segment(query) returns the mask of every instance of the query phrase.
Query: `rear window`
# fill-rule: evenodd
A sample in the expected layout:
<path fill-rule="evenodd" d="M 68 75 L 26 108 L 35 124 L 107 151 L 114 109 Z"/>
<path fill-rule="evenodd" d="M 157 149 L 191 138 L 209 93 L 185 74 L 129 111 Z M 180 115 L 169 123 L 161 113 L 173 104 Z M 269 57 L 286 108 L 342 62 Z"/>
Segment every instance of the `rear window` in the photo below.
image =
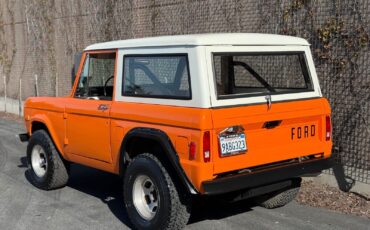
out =
<path fill-rule="evenodd" d="M 122 95 L 127 96 L 144 97 L 163 98 L 186 99 L 191 99 L 191 95 L 190 80 L 187 55 L 179 55 L 142 55 L 136 56 L 132 55 L 124 57 L 124 78 L 122 90 Z"/>
<path fill-rule="evenodd" d="M 312 83 L 309 74 L 304 53 L 303 52 L 295 53 L 239 53 L 235 54 L 225 53 L 217 53 L 213 55 L 215 77 L 216 83 L 216 88 L 218 99 L 222 99 L 244 97 L 273 94 L 298 93 L 299 92 L 313 91 Z"/>

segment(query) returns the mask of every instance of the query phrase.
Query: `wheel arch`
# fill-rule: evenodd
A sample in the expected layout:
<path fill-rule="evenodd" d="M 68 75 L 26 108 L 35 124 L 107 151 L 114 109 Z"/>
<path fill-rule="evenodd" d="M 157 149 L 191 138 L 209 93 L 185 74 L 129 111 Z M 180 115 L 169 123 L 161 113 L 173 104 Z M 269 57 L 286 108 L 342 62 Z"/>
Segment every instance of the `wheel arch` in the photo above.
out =
<path fill-rule="evenodd" d="M 55 145 L 58 151 L 63 158 L 65 158 L 64 153 L 63 155 L 62 147 L 61 143 L 58 142 L 56 131 L 54 129 L 49 119 L 45 116 L 39 116 L 32 118 L 30 123 L 31 123 L 29 132 L 30 136 L 36 131 L 39 130 L 45 130 L 49 135 L 51 139 Z"/>
<path fill-rule="evenodd" d="M 170 139 L 166 133 L 161 130 L 152 128 L 140 127 L 136 127 L 138 128 L 131 129 L 125 136 L 122 142 L 120 150 L 119 165 L 119 174 L 123 176 L 127 163 L 134 157 L 138 154 L 143 153 L 140 149 L 147 149 L 150 144 L 155 145 L 153 149 L 156 150 L 161 149 L 164 154 L 159 154 L 158 151 L 150 152 L 160 158 L 165 158 L 168 162 L 170 167 L 172 168 L 176 175 L 175 175 L 180 181 L 183 186 L 192 194 L 198 194 L 198 192 L 186 175 L 180 164 L 179 158 L 173 145 Z M 139 143 L 140 141 L 142 147 L 137 151 L 133 150 L 134 146 Z"/>

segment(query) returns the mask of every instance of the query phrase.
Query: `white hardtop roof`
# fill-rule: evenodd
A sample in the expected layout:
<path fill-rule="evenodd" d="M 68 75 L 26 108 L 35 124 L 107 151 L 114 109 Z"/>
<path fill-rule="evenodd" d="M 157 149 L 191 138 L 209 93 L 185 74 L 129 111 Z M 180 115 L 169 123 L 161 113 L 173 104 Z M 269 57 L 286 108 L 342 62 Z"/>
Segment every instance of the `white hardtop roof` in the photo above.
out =
<path fill-rule="evenodd" d="M 213 34 L 203 34 L 181 35 L 165 36 L 141 38 L 107 42 L 94 44 L 89 46 L 84 50 L 93 50 L 116 49 L 123 48 L 155 47 L 181 46 L 205 46 L 222 45 L 245 46 L 286 46 L 291 45 L 308 46 L 309 44 L 305 39 L 296 37 L 282 35 L 249 33 L 217 33 Z"/>

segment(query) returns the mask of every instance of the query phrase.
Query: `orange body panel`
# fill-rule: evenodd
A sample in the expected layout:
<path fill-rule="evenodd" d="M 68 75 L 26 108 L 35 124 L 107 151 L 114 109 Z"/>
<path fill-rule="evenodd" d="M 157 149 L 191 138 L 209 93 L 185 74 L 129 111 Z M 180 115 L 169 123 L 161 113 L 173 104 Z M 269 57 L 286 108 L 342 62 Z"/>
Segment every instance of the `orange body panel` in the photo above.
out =
<path fill-rule="evenodd" d="M 43 123 L 47 128 L 58 150 L 64 158 L 68 160 L 68 156 L 64 154 L 64 147 L 63 142 L 65 135 L 65 124 L 63 116 L 65 104 L 69 99 L 68 97 L 60 98 L 53 98 L 38 97 L 34 98 L 29 98 L 25 103 L 24 116 L 27 132 L 32 135 L 32 122 L 38 122 Z"/>
<path fill-rule="evenodd" d="M 222 157 L 219 154 L 214 154 L 214 172 L 215 174 L 272 163 L 309 155 L 323 153 L 326 158 L 331 155 L 331 142 L 324 140 L 325 126 L 325 119 L 326 115 L 330 115 L 330 108 L 326 99 L 317 99 L 287 102 L 275 103 L 269 111 L 265 104 L 218 109 L 214 109 L 212 113 L 214 125 L 213 136 L 213 148 L 218 153 L 218 134 L 225 128 L 235 125 L 241 125 L 245 128 L 246 140 L 248 149 L 246 153 L 234 156 Z M 266 121 L 281 121 L 280 125 L 274 128 L 268 129 L 263 127 Z M 300 138 L 298 138 L 297 133 L 298 128 L 300 131 Z M 292 127 L 294 131 L 292 135 Z"/>
<path fill-rule="evenodd" d="M 200 152 L 196 154 L 196 159 L 190 161 L 188 158 L 189 145 L 190 141 L 195 142 L 199 150 L 201 146 L 202 130 L 208 130 L 212 129 L 211 109 L 206 109 L 186 108 L 180 107 L 117 102 L 111 102 L 110 118 L 104 118 L 109 115 L 104 112 L 95 110 L 100 101 L 69 98 L 61 100 L 54 98 L 31 98 L 26 102 L 25 118 L 28 118 L 27 125 L 28 132 L 32 135 L 30 122 L 39 121 L 44 122 L 50 131 L 52 137 L 63 157 L 71 161 L 117 174 L 119 173 L 119 164 L 120 148 L 124 137 L 132 128 L 141 127 L 155 128 L 164 131 L 169 137 L 179 156 L 180 162 L 186 174 L 197 189 L 200 189 L 201 181 L 213 179 L 213 163 L 203 164 Z M 52 107 L 54 103 L 68 105 L 68 109 L 51 112 L 46 110 Z M 55 113 L 59 119 L 49 120 L 48 116 Z M 37 118 L 45 116 L 45 120 Z"/>
<path fill-rule="evenodd" d="M 213 177 L 213 163 L 205 164 L 202 161 L 203 159 L 199 151 L 201 146 L 202 130 L 208 130 L 212 128 L 211 109 L 203 109 L 156 105 L 118 102 L 114 102 L 112 106 L 111 113 L 112 147 L 113 161 L 116 165 L 115 171 L 118 172 L 119 160 L 119 152 L 123 138 L 132 129 L 138 127 L 146 127 L 161 130 L 167 134 L 176 150 L 180 160 L 181 165 L 187 176 L 196 188 L 200 189 L 202 181 L 212 179 Z M 199 146 L 198 151 L 194 160 L 189 160 L 189 144 L 191 140 Z"/>
<path fill-rule="evenodd" d="M 111 150 L 110 147 L 110 125 L 109 110 L 104 111 L 98 110 L 99 105 L 103 104 L 109 106 L 110 108 L 111 102 L 109 101 L 89 100 L 87 101 L 83 99 L 71 98 L 68 102 L 65 111 L 66 132 L 64 152 L 69 155 L 73 154 L 109 163 L 111 163 L 112 159 L 110 155 Z"/>
<path fill-rule="evenodd" d="M 26 104 L 25 117 L 29 133 L 31 133 L 29 122 L 37 121 L 44 122 L 47 126 L 56 145 L 63 156 L 68 160 L 117 174 L 119 170 L 119 154 L 123 138 L 132 129 L 138 127 L 145 127 L 158 129 L 164 131 L 169 137 L 178 154 L 182 166 L 187 176 L 198 191 L 202 191 L 201 185 L 203 181 L 210 180 L 220 173 L 246 168 L 317 153 L 324 153 L 325 158 L 331 155 L 331 141 L 324 141 L 324 128 L 325 116 L 331 113 L 326 99 L 317 99 L 273 104 L 271 111 L 266 112 L 266 105 L 256 105 L 217 109 L 202 109 L 119 102 L 111 102 L 111 108 L 110 113 L 99 111 L 94 113 L 100 101 L 88 100 L 93 105 L 86 105 L 85 100 L 70 98 L 31 98 Z M 219 156 L 219 145 L 217 137 L 219 132 L 226 127 L 240 124 L 244 125 L 248 149 L 247 153 L 223 158 Z M 319 128 L 315 136 L 299 140 L 290 140 L 290 127 L 314 123 Z M 202 146 L 202 135 L 205 130 L 212 130 L 211 141 L 211 162 L 204 164 L 201 152 Z M 284 120 L 279 127 L 267 130 L 262 128 L 263 122 L 280 119 Z M 189 145 L 191 141 L 195 142 L 197 147 L 196 159 L 189 160 Z M 63 104 L 69 106 L 69 111 L 62 108 Z M 33 109 L 28 109 L 31 104 Z"/>

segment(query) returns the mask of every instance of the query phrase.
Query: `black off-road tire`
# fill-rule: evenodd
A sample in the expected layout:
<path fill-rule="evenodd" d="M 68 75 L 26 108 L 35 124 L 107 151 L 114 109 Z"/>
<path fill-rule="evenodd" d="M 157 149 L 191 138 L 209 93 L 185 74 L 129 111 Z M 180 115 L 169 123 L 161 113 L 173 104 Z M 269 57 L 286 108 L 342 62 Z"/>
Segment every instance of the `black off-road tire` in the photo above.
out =
<path fill-rule="evenodd" d="M 48 133 L 44 130 L 39 130 L 34 132 L 30 138 L 27 148 L 27 158 L 29 178 L 31 183 L 38 188 L 45 190 L 50 190 L 59 188 L 63 187 L 67 184 L 69 177 L 68 170 L 69 166 L 68 162 L 64 162 L 56 148 Z M 46 171 L 44 176 L 40 177 L 36 174 L 32 166 L 31 159 L 32 149 L 37 145 L 41 146 L 45 153 L 47 162 Z"/>
<path fill-rule="evenodd" d="M 297 195 L 300 189 L 301 183 L 300 177 L 299 180 L 295 180 L 292 186 L 279 191 L 264 195 L 261 196 L 256 198 L 255 199 L 258 205 L 260 205 L 260 206 L 268 209 L 272 209 L 284 206 L 294 200 L 294 199 Z"/>
<path fill-rule="evenodd" d="M 173 177 L 169 175 L 168 171 L 162 162 L 152 154 L 146 153 L 145 154 L 141 154 L 134 158 L 128 166 L 127 170 L 124 176 L 124 183 L 123 192 L 125 205 L 128 213 L 129 218 L 135 229 L 183 229 L 186 225 L 190 216 L 190 199 L 185 195 L 185 191 L 175 184 Z M 140 215 L 135 206 L 133 200 L 133 188 L 135 180 L 139 175 L 143 175 L 149 177 L 157 187 L 160 198 L 158 208 L 154 217 L 150 220 L 146 220 Z"/>

